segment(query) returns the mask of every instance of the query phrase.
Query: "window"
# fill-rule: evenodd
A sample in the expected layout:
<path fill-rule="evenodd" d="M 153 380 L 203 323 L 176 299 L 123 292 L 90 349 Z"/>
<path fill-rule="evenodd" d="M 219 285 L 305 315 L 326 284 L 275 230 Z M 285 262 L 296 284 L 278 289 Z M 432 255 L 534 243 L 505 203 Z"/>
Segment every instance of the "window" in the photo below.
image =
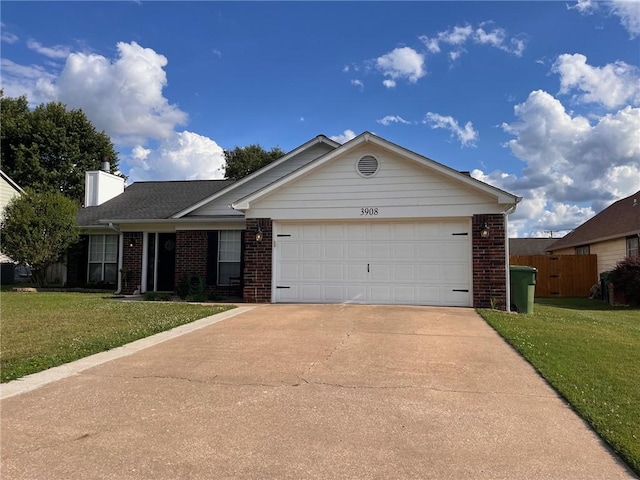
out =
<path fill-rule="evenodd" d="M 590 249 L 589 245 L 583 245 L 585 246 L 581 246 L 575 247 L 575 254 L 578 255 L 586 255 L 590 254 Z"/>
<path fill-rule="evenodd" d="M 640 256 L 640 237 L 637 235 L 633 236 L 627 237 L 626 242 L 626 253 L 627 257 L 636 257 Z"/>
<path fill-rule="evenodd" d="M 229 285 L 241 278 L 241 231 L 237 231 L 230 230 L 228 231 L 218 231 L 218 285 Z"/>
<path fill-rule="evenodd" d="M 90 235 L 89 240 L 88 271 L 88 282 L 103 282 L 115 284 L 117 281 L 117 265 L 118 235 Z"/>

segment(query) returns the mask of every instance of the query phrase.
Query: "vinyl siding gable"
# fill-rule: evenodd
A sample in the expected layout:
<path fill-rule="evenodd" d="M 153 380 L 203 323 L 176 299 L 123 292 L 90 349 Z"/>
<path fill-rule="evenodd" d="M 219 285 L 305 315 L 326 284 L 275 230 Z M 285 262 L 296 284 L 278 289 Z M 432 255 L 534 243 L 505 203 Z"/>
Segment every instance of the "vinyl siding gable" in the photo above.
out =
<path fill-rule="evenodd" d="M 395 155 L 376 145 L 366 144 L 351 150 L 255 202 L 246 213 L 249 218 L 296 219 L 333 218 L 381 218 L 444 217 L 470 216 L 479 213 L 502 213 L 495 197 L 475 189 L 422 165 Z M 379 161 L 378 172 L 368 178 L 357 172 L 357 163 L 364 155 L 372 155 Z"/>
<path fill-rule="evenodd" d="M 302 152 L 279 165 L 228 192 L 208 203 L 190 213 L 187 217 L 196 216 L 210 216 L 241 215 L 241 213 L 228 207 L 237 200 L 246 196 L 278 180 L 284 176 L 306 165 L 317 158 L 333 150 L 334 148 L 324 143 L 317 143 Z"/>

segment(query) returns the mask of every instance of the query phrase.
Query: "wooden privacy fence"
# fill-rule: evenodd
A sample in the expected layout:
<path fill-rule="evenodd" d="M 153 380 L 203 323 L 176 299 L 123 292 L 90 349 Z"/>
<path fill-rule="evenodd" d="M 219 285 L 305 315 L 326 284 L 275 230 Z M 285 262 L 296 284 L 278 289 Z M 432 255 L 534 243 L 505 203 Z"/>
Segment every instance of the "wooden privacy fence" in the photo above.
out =
<path fill-rule="evenodd" d="M 594 284 L 599 282 L 597 271 L 597 254 L 589 255 L 534 255 L 510 256 L 510 265 L 521 265 L 534 267 L 538 270 L 535 297 L 586 297 L 590 295 L 590 290 Z"/>

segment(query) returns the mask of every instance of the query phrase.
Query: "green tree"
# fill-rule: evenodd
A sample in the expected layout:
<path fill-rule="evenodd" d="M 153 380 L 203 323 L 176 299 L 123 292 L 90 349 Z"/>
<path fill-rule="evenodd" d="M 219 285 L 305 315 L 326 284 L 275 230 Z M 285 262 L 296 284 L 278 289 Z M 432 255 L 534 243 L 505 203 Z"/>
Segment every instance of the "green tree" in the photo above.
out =
<path fill-rule="evenodd" d="M 111 164 L 111 173 L 118 170 L 118 156 L 109 137 L 103 132 L 98 132 L 80 109 L 68 110 L 64 104 L 55 102 L 40 105 L 33 110 L 29 109 L 27 97 L 23 96 L 18 98 L 0 97 L 0 107 L 2 118 L 0 125 L 1 144 L 0 148 L 2 169 L 22 188 L 29 187 L 39 192 L 50 191 L 60 192 L 80 205 L 84 199 L 84 180 L 86 171 L 98 169 L 103 158 L 107 158 Z"/>
<path fill-rule="evenodd" d="M 70 246 L 78 240 L 79 233 L 76 221 L 78 206 L 74 201 L 57 192 L 48 192 L 38 193 L 31 189 L 26 189 L 24 194 L 13 198 L 9 203 L 4 211 L 1 224 L 2 242 L 2 251 L 11 257 L 15 261 L 26 264 L 31 267 L 34 279 L 38 286 L 42 286 L 45 282 L 45 275 L 47 267 L 59 261 Z"/>
<path fill-rule="evenodd" d="M 253 144 L 245 147 L 237 147 L 232 150 L 225 150 L 224 154 L 226 162 L 225 169 L 225 179 L 238 180 L 263 167 L 285 155 L 285 152 L 278 147 L 274 147 L 269 151 L 264 150 L 259 144 Z"/>

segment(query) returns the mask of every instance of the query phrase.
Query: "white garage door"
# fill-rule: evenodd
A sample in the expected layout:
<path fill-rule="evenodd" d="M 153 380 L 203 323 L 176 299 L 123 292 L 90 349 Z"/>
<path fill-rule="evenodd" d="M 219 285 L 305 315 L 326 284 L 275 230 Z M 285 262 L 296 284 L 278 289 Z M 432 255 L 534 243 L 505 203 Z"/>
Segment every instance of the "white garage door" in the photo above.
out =
<path fill-rule="evenodd" d="M 333 303 L 348 302 L 370 304 L 399 304 L 471 306 L 471 267 L 470 222 L 466 219 L 440 221 L 384 222 L 289 223 L 279 222 L 275 225 L 275 301 L 298 303 Z"/>

